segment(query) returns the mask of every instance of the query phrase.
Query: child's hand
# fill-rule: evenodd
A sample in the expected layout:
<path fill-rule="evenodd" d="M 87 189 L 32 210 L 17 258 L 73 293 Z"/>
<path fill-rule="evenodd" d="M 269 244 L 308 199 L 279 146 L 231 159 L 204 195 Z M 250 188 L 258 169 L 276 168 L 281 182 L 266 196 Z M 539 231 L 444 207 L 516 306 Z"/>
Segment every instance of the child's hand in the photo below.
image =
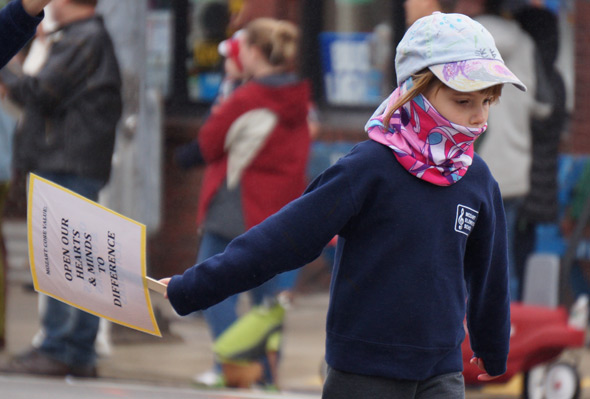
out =
<path fill-rule="evenodd" d="M 159 280 L 159 282 L 167 286 L 168 286 L 169 283 L 171 279 L 169 276 L 168 278 L 164 278 Z M 168 297 L 167 290 L 165 294 L 164 293 L 164 298 L 167 299 L 168 299 Z"/>
<path fill-rule="evenodd" d="M 500 376 L 491 376 L 487 373 L 483 360 L 479 358 L 475 357 L 473 357 L 470 361 L 470 363 L 475 365 L 481 370 L 485 373 L 483 374 L 478 375 L 478 380 L 484 382 L 490 381 Z"/>

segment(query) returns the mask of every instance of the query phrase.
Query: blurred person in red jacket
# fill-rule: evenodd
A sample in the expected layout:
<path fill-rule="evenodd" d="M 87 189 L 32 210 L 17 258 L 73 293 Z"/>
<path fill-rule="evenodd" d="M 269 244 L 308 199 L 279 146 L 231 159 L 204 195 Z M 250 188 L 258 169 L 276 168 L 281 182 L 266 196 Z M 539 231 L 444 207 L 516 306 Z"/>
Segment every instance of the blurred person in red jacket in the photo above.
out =
<path fill-rule="evenodd" d="M 222 252 L 231 240 L 275 213 L 302 193 L 306 185 L 306 169 L 310 144 L 308 117 L 310 96 L 310 85 L 295 74 L 299 35 L 297 27 L 293 23 L 267 18 L 259 18 L 249 23 L 239 37 L 239 58 L 248 80 L 216 107 L 198 133 L 198 144 L 206 165 L 198 209 L 198 224 L 202 234 L 197 263 Z M 238 297 L 233 296 L 203 312 L 215 340 L 239 318 L 236 309 Z M 281 280 L 276 278 L 251 291 L 253 305 L 276 304 L 276 296 L 282 290 Z M 209 385 L 223 383 L 220 364 L 213 373 L 197 376 L 197 382 Z M 263 383 L 274 384 L 274 367 L 267 367 Z"/>

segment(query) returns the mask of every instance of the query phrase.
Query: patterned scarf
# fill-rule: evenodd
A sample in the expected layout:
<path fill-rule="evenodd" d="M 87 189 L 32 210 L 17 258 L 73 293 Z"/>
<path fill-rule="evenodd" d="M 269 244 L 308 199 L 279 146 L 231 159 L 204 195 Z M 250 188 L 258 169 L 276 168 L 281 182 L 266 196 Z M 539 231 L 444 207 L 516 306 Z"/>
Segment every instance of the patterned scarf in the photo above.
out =
<path fill-rule="evenodd" d="M 411 77 L 393 92 L 377 109 L 364 127 L 371 139 L 388 146 L 392 149 L 396 158 L 404 168 L 417 177 L 436 185 L 443 186 L 448 186 L 460 180 L 472 163 L 474 150 L 472 145 L 477 137 L 483 133 L 488 125 L 478 129 L 466 127 L 452 123 L 438 113 L 425 97 L 420 94 L 394 112 L 391 118 L 387 130 L 383 124 L 383 119 L 397 100 L 412 87 Z"/>

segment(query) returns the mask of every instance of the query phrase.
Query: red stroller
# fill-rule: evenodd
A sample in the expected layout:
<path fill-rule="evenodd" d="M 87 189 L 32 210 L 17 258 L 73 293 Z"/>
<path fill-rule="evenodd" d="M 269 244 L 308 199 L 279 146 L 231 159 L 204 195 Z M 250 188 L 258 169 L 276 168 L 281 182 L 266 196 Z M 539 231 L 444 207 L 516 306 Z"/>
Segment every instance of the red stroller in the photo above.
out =
<path fill-rule="evenodd" d="M 563 362 L 559 359 L 564 350 L 582 348 L 585 344 L 588 319 L 588 298 L 582 295 L 572 307 L 571 315 L 564 306 L 556 306 L 557 298 L 550 298 L 553 306 L 527 304 L 530 302 L 543 303 L 539 300 L 511 304 L 511 326 L 510 349 L 507 364 L 507 372 L 492 383 L 506 382 L 519 373 L 524 373 L 523 397 L 531 399 L 578 398 L 580 391 L 580 380 L 575 364 Z M 552 288 L 557 292 L 556 282 L 559 266 L 559 259 L 555 258 L 553 267 L 541 266 L 541 272 L 534 270 L 538 281 L 533 281 L 533 286 L 546 297 Z M 475 365 L 469 364 L 473 354 L 470 347 L 468 335 L 462 345 L 463 355 L 465 385 L 478 385 L 484 384 L 476 379 L 481 372 Z M 549 269 L 553 270 L 553 278 L 547 276 Z M 541 287 L 543 282 L 547 285 L 555 287 Z M 546 259 L 547 255 L 541 255 Z"/>

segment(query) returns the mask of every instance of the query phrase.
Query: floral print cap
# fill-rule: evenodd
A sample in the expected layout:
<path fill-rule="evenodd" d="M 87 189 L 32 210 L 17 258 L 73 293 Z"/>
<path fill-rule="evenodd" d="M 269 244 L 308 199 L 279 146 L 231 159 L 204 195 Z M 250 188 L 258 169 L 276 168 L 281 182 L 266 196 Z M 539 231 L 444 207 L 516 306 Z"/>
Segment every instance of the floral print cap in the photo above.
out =
<path fill-rule="evenodd" d="M 526 91 L 526 87 L 505 65 L 492 36 L 481 24 L 465 15 L 461 14 L 447 14 L 437 12 L 417 20 L 408 30 L 398 45 L 395 62 L 398 86 L 414 74 L 424 69 L 428 68 L 446 85 L 458 91 L 467 92 L 481 90 L 494 85 L 508 83 L 513 84 L 522 91 Z"/>

